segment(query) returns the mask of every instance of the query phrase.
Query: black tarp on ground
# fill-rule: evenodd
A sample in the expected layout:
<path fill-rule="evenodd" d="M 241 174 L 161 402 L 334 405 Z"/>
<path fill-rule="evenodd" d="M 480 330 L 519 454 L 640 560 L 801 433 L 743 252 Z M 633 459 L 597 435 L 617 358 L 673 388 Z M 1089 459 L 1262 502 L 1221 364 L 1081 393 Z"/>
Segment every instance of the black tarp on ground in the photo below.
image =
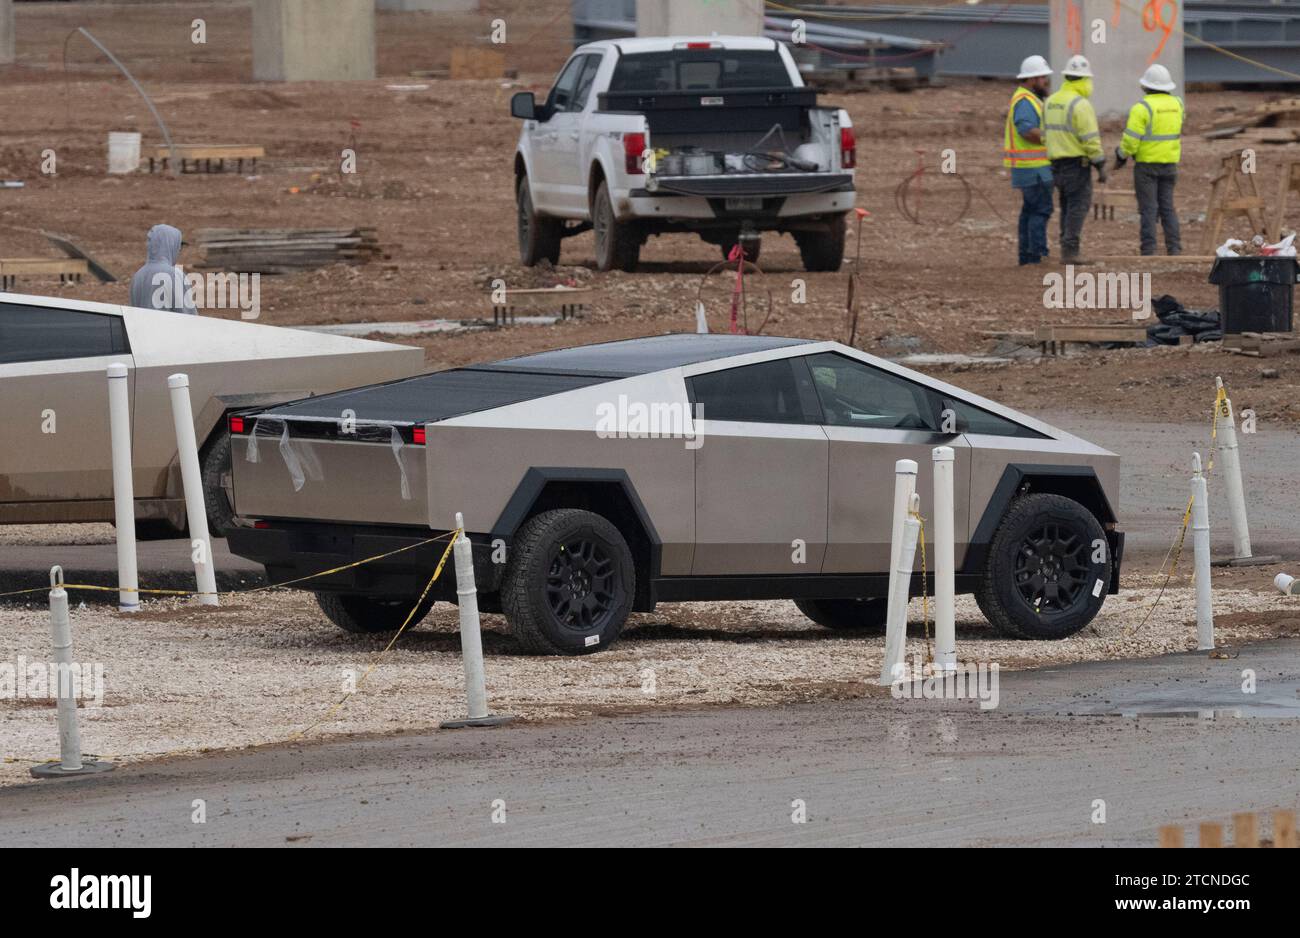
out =
<path fill-rule="evenodd" d="M 1148 346 L 1163 345 L 1177 345 L 1183 335 L 1192 335 L 1195 342 L 1218 341 L 1223 338 L 1218 310 L 1200 311 L 1188 310 L 1175 298 L 1170 295 L 1163 295 L 1152 302 L 1152 308 L 1160 322 L 1147 327 Z"/>

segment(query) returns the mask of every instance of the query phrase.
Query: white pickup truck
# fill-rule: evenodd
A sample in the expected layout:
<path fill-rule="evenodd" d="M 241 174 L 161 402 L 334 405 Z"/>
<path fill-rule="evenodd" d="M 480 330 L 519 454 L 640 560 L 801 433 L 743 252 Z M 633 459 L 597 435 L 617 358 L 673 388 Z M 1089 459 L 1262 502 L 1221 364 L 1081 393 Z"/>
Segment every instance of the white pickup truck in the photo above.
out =
<path fill-rule="evenodd" d="M 557 263 L 563 238 L 594 228 L 597 268 L 635 270 L 641 247 L 651 235 L 692 231 L 728 255 L 739 241 L 750 260 L 757 260 L 760 231 L 792 234 L 808 271 L 837 271 L 844 255 L 845 214 L 853 208 L 856 143 L 850 118 L 844 110 L 817 106 L 815 92 L 805 87 L 789 51 L 779 42 L 764 38 L 715 36 L 696 38 L 646 38 L 597 41 L 579 47 L 564 66 L 543 104 L 529 91 L 513 95 L 510 113 L 524 122 L 515 158 L 518 235 L 522 264 Z"/>

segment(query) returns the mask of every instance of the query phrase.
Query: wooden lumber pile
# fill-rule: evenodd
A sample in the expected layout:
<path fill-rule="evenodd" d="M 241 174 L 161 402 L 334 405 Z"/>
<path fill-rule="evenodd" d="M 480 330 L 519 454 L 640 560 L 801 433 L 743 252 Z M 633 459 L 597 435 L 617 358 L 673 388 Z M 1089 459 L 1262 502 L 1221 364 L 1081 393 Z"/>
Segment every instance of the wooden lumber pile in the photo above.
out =
<path fill-rule="evenodd" d="M 1273 357 L 1285 354 L 1300 352 L 1300 337 L 1285 333 L 1270 333 L 1245 332 L 1237 334 L 1224 334 L 1221 348 L 1224 352 L 1258 358 L 1265 357 Z"/>
<path fill-rule="evenodd" d="M 197 232 L 197 243 L 205 249 L 205 257 L 198 267 L 205 269 L 218 269 L 237 272 L 278 274 L 321 267 L 336 263 L 356 265 L 368 263 L 382 254 L 375 228 L 359 227 L 334 229 L 202 229 Z"/>
<path fill-rule="evenodd" d="M 1283 144 L 1300 142 L 1300 97 L 1290 97 L 1262 103 L 1243 113 L 1231 113 L 1216 121 L 1204 134 L 1208 139 L 1219 139 L 1240 136 L 1242 143 L 1260 143 Z"/>

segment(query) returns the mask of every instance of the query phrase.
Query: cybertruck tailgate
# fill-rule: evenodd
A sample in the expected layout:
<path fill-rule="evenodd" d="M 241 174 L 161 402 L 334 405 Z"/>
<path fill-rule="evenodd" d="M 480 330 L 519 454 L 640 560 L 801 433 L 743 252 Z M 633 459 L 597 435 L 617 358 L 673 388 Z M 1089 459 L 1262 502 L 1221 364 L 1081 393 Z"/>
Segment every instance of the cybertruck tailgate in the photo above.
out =
<path fill-rule="evenodd" d="M 602 376 L 528 372 L 497 368 L 454 369 L 306 399 L 232 417 L 232 480 L 235 514 L 249 519 L 285 519 L 413 526 L 428 526 L 424 424 L 606 381 Z"/>

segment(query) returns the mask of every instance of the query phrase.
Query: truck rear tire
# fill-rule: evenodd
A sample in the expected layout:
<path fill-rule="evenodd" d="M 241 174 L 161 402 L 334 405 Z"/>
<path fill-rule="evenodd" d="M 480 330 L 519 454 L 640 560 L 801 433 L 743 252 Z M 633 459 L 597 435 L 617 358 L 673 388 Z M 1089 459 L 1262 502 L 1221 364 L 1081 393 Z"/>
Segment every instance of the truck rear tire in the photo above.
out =
<path fill-rule="evenodd" d="M 517 187 L 517 230 L 521 263 L 525 266 L 534 266 L 546 259 L 554 266 L 560 258 L 563 227 L 562 220 L 539 216 L 533 204 L 528 176 L 522 176 Z"/>
<path fill-rule="evenodd" d="M 839 270 L 842 264 L 846 237 L 846 219 L 844 213 L 833 217 L 826 228 L 822 230 L 796 231 L 794 235 L 806 272 L 834 272 Z"/>
<path fill-rule="evenodd" d="M 231 500 L 231 438 L 224 426 L 218 428 L 214 437 L 207 445 L 201 457 L 201 473 L 209 533 L 211 538 L 223 538 L 234 523 L 234 512 Z"/>
<path fill-rule="evenodd" d="M 596 264 L 598 270 L 604 272 L 615 269 L 633 273 L 638 265 L 641 240 L 639 231 L 634 223 L 619 222 L 616 218 L 606 181 L 602 181 L 596 191 L 591 209 L 595 239 Z"/>
<path fill-rule="evenodd" d="M 371 634 L 397 631 L 411 614 L 411 619 L 408 630 L 419 624 L 427 615 L 435 602 L 427 597 L 412 616 L 411 611 L 416 599 L 396 599 L 328 592 L 316 592 L 315 596 L 319 606 L 329 620 L 345 631 L 356 634 Z"/>
<path fill-rule="evenodd" d="M 1111 561 L 1104 532 L 1099 522 L 1083 504 L 1059 495 L 1041 493 L 1022 496 L 1011 503 L 992 539 L 983 578 L 975 594 L 979 608 L 998 632 L 1009 637 L 1040 640 L 1060 640 L 1079 631 L 1094 618 L 1104 602 L 1111 578 Z M 1093 560 L 1100 545 L 1104 559 L 1099 563 Z"/>
<path fill-rule="evenodd" d="M 802 613 L 815 623 L 834 630 L 846 631 L 883 629 L 886 623 L 887 603 L 886 598 L 831 598 L 827 599 L 796 599 L 795 604 Z"/>
<path fill-rule="evenodd" d="M 579 655 L 601 650 L 614 642 L 622 631 L 635 596 L 636 574 L 633 556 L 620 531 L 603 516 L 579 509 L 558 509 L 541 513 L 527 521 L 517 533 L 501 589 L 502 607 L 513 634 L 527 653 L 551 655 Z"/>

